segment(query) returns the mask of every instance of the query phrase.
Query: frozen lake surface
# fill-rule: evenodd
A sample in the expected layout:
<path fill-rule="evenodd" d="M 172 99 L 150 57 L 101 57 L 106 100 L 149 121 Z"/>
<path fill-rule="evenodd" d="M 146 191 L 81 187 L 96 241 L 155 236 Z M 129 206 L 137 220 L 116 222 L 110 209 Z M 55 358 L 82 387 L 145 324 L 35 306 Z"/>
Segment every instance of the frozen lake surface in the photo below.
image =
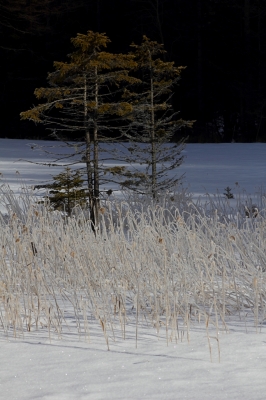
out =
<path fill-rule="evenodd" d="M 248 193 L 252 194 L 266 184 L 266 144 L 262 143 L 243 144 L 233 143 L 226 144 L 188 144 L 183 153 L 185 157 L 182 165 L 173 173 L 179 176 L 184 175 L 183 185 L 196 195 L 201 195 L 207 192 L 211 194 L 218 192 L 223 193 L 225 187 L 230 186 L 234 192 L 236 183 L 241 189 L 245 189 Z M 50 156 L 45 157 L 44 153 L 40 150 L 32 150 L 32 142 L 28 140 L 22 140 L 0 139 L 0 173 L 2 173 L 5 179 L 13 188 L 17 188 L 19 184 L 17 170 L 20 174 L 20 177 L 29 185 L 37 184 L 44 181 L 51 180 L 51 177 L 59 173 L 59 167 L 48 167 L 34 164 L 34 162 L 48 161 L 54 161 Z M 49 150 L 56 152 L 58 149 L 58 142 L 37 141 L 37 145 L 49 146 Z"/>

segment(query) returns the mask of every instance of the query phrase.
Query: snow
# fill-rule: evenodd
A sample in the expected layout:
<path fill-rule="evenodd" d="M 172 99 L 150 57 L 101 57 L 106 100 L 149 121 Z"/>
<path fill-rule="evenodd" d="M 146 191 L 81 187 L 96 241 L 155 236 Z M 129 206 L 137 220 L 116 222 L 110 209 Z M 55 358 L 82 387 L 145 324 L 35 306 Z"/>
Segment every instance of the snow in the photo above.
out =
<path fill-rule="evenodd" d="M 91 399 L 95 400 L 110 399 L 188 399 L 192 400 L 197 399 L 211 400 L 216 399 L 265 399 L 266 337 L 265 333 L 245 333 L 237 331 L 221 335 L 221 360 L 219 364 L 216 346 L 213 342 L 213 363 L 210 362 L 207 339 L 203 332 L 192 331 L 190 344 L 186 340 L 176 343 L 170 343 L 168 347 L 163 339 L 157 341 L 152 332 L 140 341 L 137 350 L 133 341 L 128 340 L 112 343 L 109 353 L 103 341 L 96 331 L 90 343 L 74 340 L 52 340 L 51 344 L 45 338 L 28 336 L 23 339 L 0 340 L 1 354 L 1 372 L 0 397 L 4 399 L 34 399 L 57 400 Z"/>
<path fill-rule="evenodd" d="M 127 335 L 129 339 L 123 340 L 118 336 L 115 341 L 110 340 L 110 352 L 108 350 L 100 327 L 93 321 L 90 330 L 90 341 L 80 340 L 74 333 L 65 334 L 61 340 L 53 336 L 50 342 L 45 332 L 31 333 L 25 332 L 24 337 L 17 338 L 0 336 L 0 399 L 27 400 L 33 399 L 62 400 L 89 399 L 93 400 L 146 399 L 183 399 L 198 400 L 231 399 L 253 400 L 266 399 L 266 385 L 265 375 L 266 367 L 266 324 L 262 324 L 258 332 L 249 321 L 236 324 L 232 320 L 228 332 L 219 331 L 219 339 L 221 352 L 219 361 L 217 340 L 211 336 L 212 359 L 211 363 L 207 334 L 204 325 L 200 327 L 196 324 L 191 326 L 189 343 L 186 336 L 166 345 L 165 332 L 161 329 L 159 341 L 153 329 L 142 326 L 137 348 L 134 339 L 134 327 L 128 327 Z M 184 183 L 195 194 L 215 193 L 217 189 L 222 193 L 225 187 L 230 186 L 234 191 L 236 182 L 249 193 L 253 193 L 265 183 L 265 166 L 266 144 L 189 144 L 185 151 L 186 158 L 178 173 L 187 173 Z M 28 185 L 37 184 L 58 172 L 58 168 L 38 166 L 17 160 L 39 160 L 42 154 L 33 152 L 26 140 L 0 139 L 0 171 L 15 191 L 19 186 L 17 170 Z"/>
<path fill-rule="evenodd" d="M 185 172 L 185 182 L 189 184 L 189 189 L 194 193 L 202 194 L 208 192 L 209 194 L 218 192 L 223 193 L 224 189 L 228 186 L 234 190 L 236 185 L 250 193 L 254 193 L 259 187 L 265 185 L 266 177 L 266 168 L 265 164 L 266 148 L 266 144 L 262 143 L 242 144 L 244 143 L 228 143 L 226 144 L 188 144 L 184 152 L 186 156 L 184 163 L 179 170 L 182 174 Z"/>
<path fill-rule="evenodd" d="M 226 186 L 230 186 L 234 190 L 236 185 L 249 193 L 253 193 L 260 187 L 265 184 L 266 178 L 265 155 L 266 157 L 266 144 L 262 143 L 243 144 L 233 143 L 226 144 L 188 144 L 183 153 L 185 157 L 184 162 L 177 170 L 179 176 L 185 174 L 183 185 L 196 194 L 201 195 L 207 192 L 211 194 L 218 191 L 222 194 Z M 17 170 L 26 183 L 33 185 L 47 180 L 51 180 L 51 177 L 60 172 L 58 167 L 47 167 L 40 165 L 32 164 L 26 161 L 36 162 L 53 160 L 45 157 L 42 150 L 34 150 L 31 148 L 34 143 L 27 140 L 22 140 L 0 139 L 0 171 L 13 188 L 18 188 L 19 184 Z M 58 148 L 58 143 L 53 141 L 37 141 L 38 145 L 48 147 L 50 151 L 58 152 L 63 152 L 63 149 Z"/>

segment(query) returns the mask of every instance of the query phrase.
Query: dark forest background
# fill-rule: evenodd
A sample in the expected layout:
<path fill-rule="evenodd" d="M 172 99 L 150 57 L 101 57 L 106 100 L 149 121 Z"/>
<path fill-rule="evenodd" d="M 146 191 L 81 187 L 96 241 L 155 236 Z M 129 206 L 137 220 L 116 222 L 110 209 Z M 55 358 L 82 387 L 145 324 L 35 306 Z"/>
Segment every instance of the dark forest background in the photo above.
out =
<path fill-rule="evenodd" d="M 0 0 L 0 137 L 45 139 L 48 134 L 42 127 L 35 127 L 33 123 L 20 121 L 19 113 L 28 109 L 36 102 L 33 94 L 35 87 L 46 86 L 47 73 L 53 71 L 53 61 L 64 61 L 72 50 L 70 38 L 90 30 L 106 32 L 112 42 L 107 50 L 115 52 L 129 52 L 132 41 L 140 43 L 143 35 L 164 44 L 167 51 L 167 60 L 175 62 L 177 66 L 187 66 L 174 97 L 174 105 L 183 119 L 198 120 L 190 132 L 190 142 L 245 142 L 266 141 L 266 0 Z"/>

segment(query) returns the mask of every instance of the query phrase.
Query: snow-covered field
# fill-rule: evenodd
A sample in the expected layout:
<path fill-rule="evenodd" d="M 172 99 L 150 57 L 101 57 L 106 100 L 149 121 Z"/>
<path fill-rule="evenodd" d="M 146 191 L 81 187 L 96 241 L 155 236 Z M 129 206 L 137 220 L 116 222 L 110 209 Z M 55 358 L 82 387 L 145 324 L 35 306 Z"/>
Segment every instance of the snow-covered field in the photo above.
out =
<path fill-rule="evenodd" d="M 176 344 L 172 343 L 167 347 L 163 339 L 159 341 L 152 333 L 142 338 L 137 349 L 131 340 L 119 341 L 112 344 L 109 353 L 99 331 L 99 337 L 95 331 L 91 344 L 73 339 L 54 340 L 50 343 L 46 338 L 27 335 L 24 339 L 0 339 L 1 357 L 0 363 L 1 399 L 14 399 L 77 400 L 81 399 L 102 400 L 108 399 L 113 400 L 139 399 L 174 400 L 178 399 L 203 400 L 227 399 L 234 400 L 264 400 L 266 389 L 265 377 L 266 365 L 266 333 L 240 332 L 236 326 L 230 333 L 221 335 L 221 363 L 214 356 L 214 362 L 210 363 L 207 340 L 203 332 L 192 331 L 190 344 L 185 340 Z"/>
<path fill-rule="evenodd" d="M 196 194 L 215 193 L 219 190 L 222 194 L 225 187 L 230 186 L 235 191 L 236 182 L 243 189 L 252 194 L 260 187 L 266 184 L 266 167 L 265 163 L 266 151 L 266 144 L 262 143 L 242 144 L 230 143 L 228 144 L 188 144 L 184 152 L 185 157 L 184 162 L 177 170 L 177 174 L 180 176 L 185 173 L 184 184 L 190 191 Z M 23 179 L 29 184 L 34 184 L 51 179 L 52 176 L 59 173 L 58 167 L 45 167 L 41 165 L 32 164 L 26 161 L 37 162 L 45 160 L 48 161 L 50 157 L 44 158 L 44 154 L 41 150 L 33 151 L 32 146 L 33 142 L 26 140 L 20 140 L 0 139 L 0 171 L 13 188 L 17 188 L 19 184 L 17 170 Z M 58 152 L 58 143 L 46 141 L 37 141 L 38 145 L 48 146 L 48 151 Z"/>
<path fill-rule="evenodd" d="M 106 338 L 100 325 L 94 317 L 88 321 L 89 337 L 85 338 L 84 332 L 79 336 L 70 318 L 60 340 L 52 328 L 50 340 L 46 324 L 36 332 L 18 332 L 15 339 L 10 333 L 7 337 L 2 328 L 4 317 L 0 313 L 0 399 L 29 399 L 66 400 L 83 399 L 100 400 L 111 399 L 174 399 L 209 400 L 222 399 L 261 400 L 266 398 L 266 331 L 265 314 L 256 315 L 256 305 L 265 303 L 265 274 L 264 270 L 265 228 L 262 222 L 257 231 L 260 238 L 249 236 L 254 247 L 247 249 L 241 247 L 241 234 L 233 231 L 234 227 L 228 226 L 225 234 L 231 235 L 228 239 L 217 237 L 216 259 L 232 262 L 238 272 L 238 259 L 233 260 L 233 255 L 228 253 L 231 241 L 236 242 L 238 253 L 248 265 L 248 270 L 242 274 L 246 287 L 230 282 L 230 276 L 226 277 L 226 290 L 231 301 L 232 315 L 227 315 L 226 328 L 219 320 L 219 330 L 215 324 L 207 327 L 202 313 L 202 324 L 197 323 L 198 314 L 191 318 L 189 332 L 185 324 L 180 324 L 179 331 L 169 336 L 168 346 L 166 328 L 162 321 L 159 332 L 148 323 L 144 311 L 139 325 L 137 347 L 135 338 L 136 328 L 133 317 L 129 316 L 125 341 L 121 336 L 118 318 L 113 332 L 109 326 L 108 337 L 110 351 L 107 350 Z M 187 173 L 183 184 L 196 194 L 223 192 L 228 185 L 234 191 L 240 188 L 252 196 L 265 182 L 265 166 L 266 144 L 217 144 L 195 145 L 187 145 L 185 162 L 178 170 L 178 174 Z M 35 184 L 48 179 L 59 171 L 53 167 L 47 168 L 17 160 L 22 159 L 34 161 L 40 156 L 32 151 L 27 141 L 0 139 L 0 171 L 14 190 L 18 189 L 17 170 L 28 185 Z M 196 258 L 182 258 L 182 266 L 191 265 L 198 259 L 199 264 L 206 259 L 206 271 L 215 272 L 214 257 L 210 250 L 214 244 L 201 241 L 205 237 L 194 237 L 185 231 L 179 253 L 189 240 L 196 244 L 193 249 Z M 146 231 L 144 240 L 140 240 L 141 249 L 131 248 L 136 257 L 140 254 L 145 264 L 147 245 L 154 246 L 154 260 L 161 255 L 156 253 L 159 244 L 152 243 L 152 232 Z M 232 310 L 243 294 L 247 308 L 240 311 L 242 319 L 236 318 Z M 38 248 L 40 257 L 45 256 L 50 259 L 50 247 L 41 247 L 42 237 L 40 231 L 36 230 L 40 244 Z M 212 303 L 214 310 L 225 289 L 217 289 L 220 277 L 214 284 L 216 302 Z M 28 269 L 22 265 L 33 255 L 26 253 L 17 274 L 28 274 Z M 14 246 L 26 245 L 27 239 L 20 233 L 20 239 L 13 237 Z M 255 277 L 257 265 L 253 255 L 258 254 L 262 270 Z M 80 273 L 78 266 L 84 266 L 83 259 L 77 261 L 77 271 L 70 279 L 76 279 Z M 0 278 L 0 295 L 5 304 L 15 303 L 14 299 L 4 299 Z M 213 294 L 206 288 L 197 295 L 206 294 L 206 305 Z M 78 238 L 74 235 L 66 246 L 78 246 Z M 71 252 L 65 260 L 67 269 L 75 257 Z M 124 245 L 114 241 L 113 246 L 119 248 L 123 258 Z M 186 280 L 194 282 L 194 276 L 188 267 Z M 102 263 L 100 257 L 91 250 L 90 258 Z M 47 240 L 47 227 L 44 223 L 43 238 Z M 51 236 L 51 247 L 59 238 Z M 180 304 L 187 304 L 179 292 Z M 260 319 L 255 327 L 253 314 Z M 36 281 L 40 290 L 43 277 Z M 0 241 L 5 239 L 4 233 L 0 231 Z M 110 281 L 106 282 L 106 291 L 110 290 Z M 183 281 L 180 282 L 180 291 L 184 290 Z M 174 241 L 169 239 L 169 245 L 174 246 Z M 208 284 L 208 276 L 206 281 L 202 278 L 204 285 Z M 160 285 L 170 285 L 170 280 Z M 17 283 L 16 276 L 12 276 L 13 281 Z M 211 344 L 212 363 L 210 359 L 210 348 Z M 256 243 L 257 253 L 253 252 Z M 4 264 L 4 259 L 0 259 L 0 263 Z M 238 293 L 236 286 L 241 286 Z M 113 271 L 112 276 L 119 272 Z"/>

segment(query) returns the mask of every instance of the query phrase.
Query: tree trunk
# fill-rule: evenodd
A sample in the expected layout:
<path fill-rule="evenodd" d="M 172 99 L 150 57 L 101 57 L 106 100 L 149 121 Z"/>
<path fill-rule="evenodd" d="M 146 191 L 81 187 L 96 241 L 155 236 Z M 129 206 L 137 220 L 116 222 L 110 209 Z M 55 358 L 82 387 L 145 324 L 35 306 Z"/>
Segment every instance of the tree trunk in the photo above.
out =
<path fill-rule="evenodd" d="M 198 18 L 197 31 L 197 69 L 198 75 L 197 73 L 198 83 L 198 109 L 199 115 L 202 120 L 202 115 L 204 112 L 204 108 L 203 77 L 203 54 L 202 25 L 202 0 L 198 0 L 197 7 L 197 14 Z"/>
<path fill-rule="evenodd" d="M 98 134 L 98 126 L 97 122 L 98 104 L 98 94 L 99 96 L 98 90 L 99 92 L 98 83 L 98 76 L 97 65 L 95 68 L 95 105 L 94 128 L 93 136 L 94 144 L 94 186 L 93 203 L 94 219 L 95 231 L 97 231 L 99 223 L 99 208 L 100 202 L 99 198 L 100 194 L 99 185 L 99 157 Z"/>
<path fill-rule="evenodd" d="M 251 40 L 250 17 L 250 0 L 244 0 L 244 32 L 245 44 L 244 67 L 243 94 L 242 121 L 242 131 L 241 133 L 244 140 L 251 136 L 252 124 L 250 112 L 251 112 L 251 105 L 252 101 L 251 101 L 253 89 L 252 87 L 251 76 L 250 64 L 251 60 Z"/>
<path fill-rule="evenodd" d="M 164 39 L 162 27 L 162 23 L 160 15 L 159 4 L 159 0 L 156 0 L 156 16 L 158 27 L 160 37 L 162 45 L 163 43 L 164 45 Z"/>
<path fill-rule="evenodd" d="M 157 181 L 156 160 L 156 153 L 155 132 L 155 125 L 154 104 L 154 91 L 153 72 L 151 60 L 151 54 L 150 56 L 150 91 L 151 99 L 150 97 L 151 115 L 151 133 L 150 131 L 151 139 L 151 153 L 152 175 L 152 187 L 151 189 L 153 198 L 155 199 L 157 194 Z"/>
<path fill-rule="evenodd" d="M 91 144 L 90 133 L 88 127 L 88 123 L 87 118 L 88 114 L 87 99 L 87 88 L 86 77 L 84 74 L 84 128 L 85 132 L 86 148 L 85 158 L 87 175 L 88 195 L 89 199 L 89 207 L 91 219 L 93 223 L 93 230 L 94 228 L 94 219 L 93 214 L 94 216 L 93 207 L 93 188 L 92 183 L 93 179 L 92 178 L 91 157 Z"/>

